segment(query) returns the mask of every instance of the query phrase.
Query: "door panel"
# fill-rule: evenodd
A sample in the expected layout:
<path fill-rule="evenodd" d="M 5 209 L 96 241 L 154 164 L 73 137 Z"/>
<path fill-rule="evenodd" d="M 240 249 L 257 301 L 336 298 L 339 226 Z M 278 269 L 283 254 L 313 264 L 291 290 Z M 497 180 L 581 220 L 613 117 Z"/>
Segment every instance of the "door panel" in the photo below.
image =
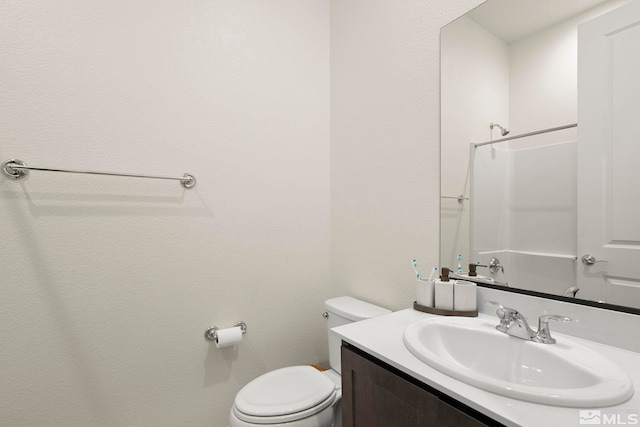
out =
<path fill-rule="evenodd" d="M 583 24 L 579 28 L 578 108 L 579 126 L 578 164 L 578 255 L 591 254 L 598 262 L 591 265 L 578 264 L 578 285 L 581 289 L 580 297 L 640 308 L 640 81 L 640 0 L 637 0 Z"/>

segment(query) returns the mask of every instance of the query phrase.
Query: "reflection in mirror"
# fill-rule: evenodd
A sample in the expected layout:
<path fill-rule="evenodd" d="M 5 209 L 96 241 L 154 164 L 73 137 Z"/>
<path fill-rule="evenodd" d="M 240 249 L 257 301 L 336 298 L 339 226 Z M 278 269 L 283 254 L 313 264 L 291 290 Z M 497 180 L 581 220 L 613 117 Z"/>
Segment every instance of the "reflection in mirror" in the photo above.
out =
<path fill-rule="evenodd" d="M 605 300 L 610 294 L 602 289 L 580 285 L 580 276 L 584 272 L 578 240 L 578 136 L 583 127 L 576 127 L 578 120 L 578 26 L 626 4 L 629 0 L 575 0 L 558 2 L 554 0 L 489 0 L 480 6 L 443 28 L 441 34 L 441 266 L 456 268 L 461 254 L 463 267 L 470 263 L 479 263 L 478 274 L 488 282 L 555 295 L 567 295 L 597 301 Z M 635 296 L 610 303 L 640 307 L 640 285 Z M 587 272 L 599 277 L 599 284 L 606 273 L 602 263 Z M 490 262 L 499 262 L 501 268 L 489 268 Z M 541 132 L 563 126 L 561 130 Z"/>

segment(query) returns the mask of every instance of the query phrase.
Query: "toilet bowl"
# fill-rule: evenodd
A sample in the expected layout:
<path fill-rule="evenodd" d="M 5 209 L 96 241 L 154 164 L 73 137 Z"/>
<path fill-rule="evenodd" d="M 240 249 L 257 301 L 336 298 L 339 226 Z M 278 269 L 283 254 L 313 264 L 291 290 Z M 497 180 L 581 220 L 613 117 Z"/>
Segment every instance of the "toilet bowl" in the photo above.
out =
<path fill-rule="evenodd" d="M 278 369 L 262 375 L 245 385 L 237 394 L 229 418 L 229 427 L 237 427 L 280 426 L 285 427 L 341 427 L 341 374 L 340 353 L 341 339 L 330 329 L 338 326 L 391 312 L 389 310 L 349 297 L 340 297 L 327 300 L 325 304 L 331 369 L 322 372 L 311 366 L 294 366 Z"/>

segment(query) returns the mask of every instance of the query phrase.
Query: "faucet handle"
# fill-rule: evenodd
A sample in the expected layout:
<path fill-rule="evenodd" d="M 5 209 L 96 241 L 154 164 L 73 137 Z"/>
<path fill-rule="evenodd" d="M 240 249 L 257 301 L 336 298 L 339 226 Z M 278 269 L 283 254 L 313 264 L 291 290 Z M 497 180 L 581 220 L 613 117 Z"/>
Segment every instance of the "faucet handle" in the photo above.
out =
<path fill-rule="evenodd" d="M 504 319 L 502 318 L 507 318 L 514 315 L 518 313 L 518 311 L 512 308 L 509 308 L 504 306 L 500 303 L 496 301 L 488 300 L 483 301 L 488 304 L 493 305 L 498 307 L 496 313 L 499 318 Z"/>
<path fill-rule="evenodd" d="M 489 300 L 485 300 L 484 303 L 492 305 L 497 306 L 496 314 L 500 320 L 500 325 L 497 325 L 496 328 L 498 330 L 506 333 L 511 323 L 511 317 L 518 311 L 508 308 L 504 307 L 502 304 L 496 301 Z"/>
<path fill-rule="evenodd" d="M 488 300 L 484 300 L 484 303 L 487 304 L 493 305 L 497 307 L 496 314 L 500 319 L 504 318 L 506 314 L 504 310 L 505 308 L 502 304 L 496 301 Z"/>
<path fill-rule="evenodd" d="M 551 336 L 548 321 L 553 320 L 564 322 L 569 322 L 573 320 L 571 318 L 559 315 L 547 314 L 539 316 L 538 329 L 535 336 L 535 341 L 542 343 L 549 344 L 555 344 L 556 340 Z"/>

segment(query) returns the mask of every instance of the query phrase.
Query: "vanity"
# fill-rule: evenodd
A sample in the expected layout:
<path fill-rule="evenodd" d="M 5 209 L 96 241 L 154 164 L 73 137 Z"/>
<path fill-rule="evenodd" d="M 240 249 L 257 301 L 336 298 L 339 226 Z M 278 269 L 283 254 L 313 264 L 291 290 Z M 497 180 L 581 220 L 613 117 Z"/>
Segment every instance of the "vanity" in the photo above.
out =
<path fill-rule="evenodd" d="M 410 308 L 383 316 L 339 327 L 333 330 L 342 338 L 343 418 L 344 427 L 356 425 L 377 426 L 481 426 L 485 425 L 526 426 L 577 426 L 586 423 L 587 417 L 600 416 L 620 425 L 640 424 L 640 394 L 631 392 L 631 397 L 623 396 L 621 403 L 592 407 L 587 403 L 570 406 L 536 403 L 502 393 L 489 391 L 435 368 L 412 354 L 405 342 L 405 332 L 410 326 L 433 321 L 462 319 L 423 313 Z M 640 353 L 636 348 L 608 345 L 595 340 L 607 334 L 605 329 L 591 328 L 606 318 L 610 329 L 617 322 L 628 325 L 621 328 L 629 333 L 627 340 L 638 340 L 637 316 L 603 310 L 555 301 L 539 301 L 535 298 L 519 295 L 520 301 L 509 301 L 509 305 L 519 304 L 528 318 L 537 318 L 531 312 L 561 311 L 573 317 L 574 323 L 552 325 L 552 332 L 558 344 L 530 343 L 534 346 L 561 346 L 556 349 L 562 353 L 574 344 L 620 368 L 636 388 L 640 381 Z M 492 325 L 490 329 L 494 331 L 500 320 L 491 314 L 495 309 L 488 308 L 475 319 L 481 324 Z M 484 289 L 480 298 L 513 298 L 509 293 Z M 468 351 L 473 355 L 475 343 L 467 341 Z M 567 335 L 572 325 L 577 335 Z M 504 335 L 507 340 L 520 339 Z M 589 339 L 577 337 L 591 334 Z M 542 305 L 548 309 L 539 310 Z M 620 340 L 623 336 L 611 338 Z M 585 377 L 591 377 L 585 370 Z"/>
<path fill-rule="evenodd" d="M 342 352 L 343 380 L 343 426 L 363 425 L 370 426 L 423 426 L 436 421 L 438 426 L 452 426 L 469 427 L 495 425 L 502 425 L 428 385 L 417 381 L 394 367 L 347 343 L 343 343 Z"/>

